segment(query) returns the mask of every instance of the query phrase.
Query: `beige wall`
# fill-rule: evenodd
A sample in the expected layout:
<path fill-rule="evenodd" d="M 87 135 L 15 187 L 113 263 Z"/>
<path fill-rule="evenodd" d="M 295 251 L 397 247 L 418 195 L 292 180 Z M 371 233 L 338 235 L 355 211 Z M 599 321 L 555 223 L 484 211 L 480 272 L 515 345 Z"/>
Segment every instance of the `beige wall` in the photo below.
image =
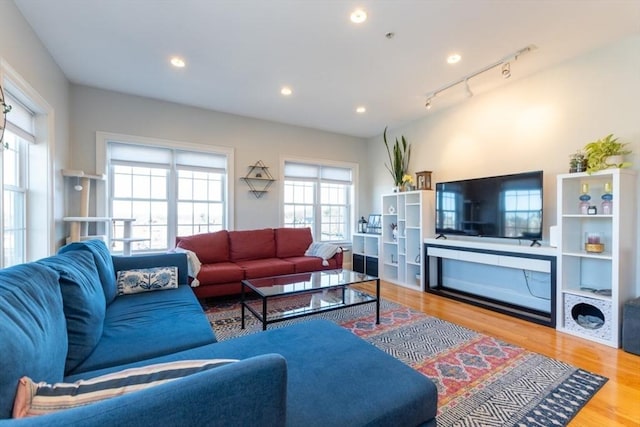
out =
<path fill-rule="evenodd" d="M 635 36 L 573 59 L 524 79 L 505 82 L 500 88 L 484 94 L 477 95 L 445 110 L 439 111 L 435 102 L 432 110 L 426 111 L 423 119 L 389 131 L 389 137 L 404 135 L 412 145 L 411 171 L 432 170 L 434 182 L 536 170 L 544 170 L 544 237 L 548 239 L 548 226 L 556 224 L 556 175 L 568 172 L 568 156 L 589 142 L 612 133 L 629 143 L 634 153 L 631 158 L 637 171 L 640 166 L 640 36 Z M 373 210 L 380 211 L 380 194 L 390 191 L 392 183 L 390 175 L 383 169 L 386 156 L 382 136 L 368 139 L 368 157 L 370 167 L 382 173 L 369 172 L 372 178 L 370 191 Z M 522 58 L 523 61 L 535 61 L 535 54 Z"/>
<path fill-rule="evenodd" d="M 95 135 L 98 131 L 234 148 L 235 165 L 234 188 L 235 208 L 234 229 L 244 229 L 280 226 L 281 191 L 280 166 L 283 156 L 359 163 L 364 156 L 367 142 L 363 139 L 222 113 L 82 86 L 72 85 L 71 106 L 73 121 L 71 128 L 72 152 L 72 168 L 95 171 Z M 259 160 L 263 161 L 277 181 L 269 192 L 260 199 L 254 197 L 240 178 L 246 174 L 249 166 Z M 361 166 L 360 180 L 366 175 L 366 167 Z M 360 191 L 361 199 L 369 193 Z M 357 200 L 356 205 L 367 201 Z"/>
<path fill-rule="evenodd" d="M 60 170 L 66 167 L 69 147 L 69 85 L 65 76 L 26 22 L 12 1 L 2 0 L 0 4 L 0 58 L 5 66 L 9 67 L 45 101 L 53 109 L 53 135 L 49 135 L 47 143 L 51 144 L 51 154 L 50 186 L 55 194 L 50 207 L 38 206 L 38 209 L 50 209 L 49 216 L 54 219 L 55 225 L 50 239 L 51 251 L 60 244 L 65 234 L 65 227 L 61 220 L 64 215 L 63 182 Z M 44 254 L 38 253 L 36 257 Z"/>

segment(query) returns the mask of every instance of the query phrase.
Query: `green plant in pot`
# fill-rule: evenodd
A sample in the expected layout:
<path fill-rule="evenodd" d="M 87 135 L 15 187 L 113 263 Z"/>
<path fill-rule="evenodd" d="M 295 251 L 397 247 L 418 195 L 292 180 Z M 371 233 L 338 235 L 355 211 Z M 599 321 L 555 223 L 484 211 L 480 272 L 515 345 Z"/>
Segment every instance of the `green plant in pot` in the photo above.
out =
<path fill-rule="evenodd" d="M 621 168 L 632 166 L 630 162 L 624 162 L 624 156 L 632 153 L 631 150 L 626 149 L 627 143 L 618 142 L 618 138 L 614 138 L 612 133 L 605 137 L 589 143 L 585 145 L 584 149 L 587 159 L 587 172 L 592 173 L 601 170 L 614 167 Z"/>
<path fill-rule="evenodd" d="M 384 164 L 391 174 L 394 182 L 394 186 L 401 187 L 403 183 L 403 178 L 408 171 L 409 162 L 411 153 L 411 145 L 407 143 L 405 137 L 401 135 L 401 141 L 399 141 L 397 137 L 392 147 L 390 147 L 387 138 L 387 127 L 385 127 L 383 134 L 383 138 L 387 151 L 389 159 L 389 164 Z"/>

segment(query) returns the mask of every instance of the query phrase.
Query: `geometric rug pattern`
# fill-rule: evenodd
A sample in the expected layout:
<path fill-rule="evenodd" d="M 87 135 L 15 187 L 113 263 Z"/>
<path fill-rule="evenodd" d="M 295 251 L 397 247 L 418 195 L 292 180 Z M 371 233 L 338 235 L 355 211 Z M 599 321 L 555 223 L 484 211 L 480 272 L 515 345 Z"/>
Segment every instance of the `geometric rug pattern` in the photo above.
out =
<path fill-rule="evenodd" d="M 565 426 L 597 391 L 606 383 L 607 379 L 561 362 L 395 303 L 383 300 L 381 304 L 380 325 L 375 325 L 374 304 L 351 307 L 269 325 L 269 329 L 305 321 L 315 317 L 322 317 L 333 321 L 430 378 L 438 387 L 438 426 Z M 203 306 L 219 341 L 262 331 L 261 325 L 251 313 L 245 312 L 246 329 L 240 329 L 240 306 L 236 301 L 218 302 L 203 302 Z M 304 298 L 284 299 L 279 306 L 273 306 L 273 310 L 283 310 L 306 304 Z"/>

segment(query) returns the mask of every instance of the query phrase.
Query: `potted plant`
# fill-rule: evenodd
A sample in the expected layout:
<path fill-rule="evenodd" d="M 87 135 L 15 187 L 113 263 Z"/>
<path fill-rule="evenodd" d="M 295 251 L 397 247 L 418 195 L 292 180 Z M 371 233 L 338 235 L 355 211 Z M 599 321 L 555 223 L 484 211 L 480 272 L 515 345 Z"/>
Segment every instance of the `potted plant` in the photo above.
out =
<path fill-rule="evenodd" d="M 400 142 L 397 137 L 392 148 L 390 148 L 387 138 L 386 131 L 387 133 L 387 127 L 385 127 L 383 134 L 384 143 L 386 147 L 389 159 L 389 164 L 384 164 L 391 174 L 394 182 L 394 186 L 400 188 L 403 183 L 403 177 L 407 174 L 411 151 L 411 146 L 407 142 L 403 135 Z"/>
<path fill-rule="evenodd" d="M 586 171 L 587 167 L 587 160 L 586 155 L 583 150 L 577 150 L 576 152 L 570 155 L 570 173 L 581 172 Z"/>
<path fill-rule="evenodd" d="M 584 149 L 588 162 L 587 172 L 590 173 L 613 167 L 619 168 L 628 167 L 632 164 L 624 161 L 624 156 L 631 153 L 631 150 L 625 149 L 626 143 L 618 142 L 618 138 L 614 138 L 612 133 L 605 137 L 589 143 L 585 145 Z"/>

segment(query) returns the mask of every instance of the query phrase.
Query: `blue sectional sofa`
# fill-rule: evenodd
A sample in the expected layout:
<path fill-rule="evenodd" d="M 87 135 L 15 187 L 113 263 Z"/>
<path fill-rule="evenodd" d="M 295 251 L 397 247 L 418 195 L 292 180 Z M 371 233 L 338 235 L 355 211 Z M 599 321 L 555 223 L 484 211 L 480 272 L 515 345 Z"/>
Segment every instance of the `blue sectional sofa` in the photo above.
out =
<path fill-rule="evenodd" d="M 344 329 L 328 321 L 315 320 L 217 343 L 208 321 L 187 282 L 187 262 L 184 253 L 112 258 L 102 241 L 88 241 L 65 246 L 57 255 L 35 262 L 0 270 L 0 425 L 77 426 L 154 426 L 159 425 L 202 426 L 431 426 L 436 424 L 437 390 L 429 379 Z M 27 376 L 36 382 L 57 383 L 91 379 L 127 369 L 168 362 L 204 359 L 233 359 L 237 361 L 137 391 L 78 407 L 21 419 L 11 419 L 16 387 L 21 377 Z M 171 289 L 117 296 L 116 271 L 177 265 L 179 286 Z"/>

